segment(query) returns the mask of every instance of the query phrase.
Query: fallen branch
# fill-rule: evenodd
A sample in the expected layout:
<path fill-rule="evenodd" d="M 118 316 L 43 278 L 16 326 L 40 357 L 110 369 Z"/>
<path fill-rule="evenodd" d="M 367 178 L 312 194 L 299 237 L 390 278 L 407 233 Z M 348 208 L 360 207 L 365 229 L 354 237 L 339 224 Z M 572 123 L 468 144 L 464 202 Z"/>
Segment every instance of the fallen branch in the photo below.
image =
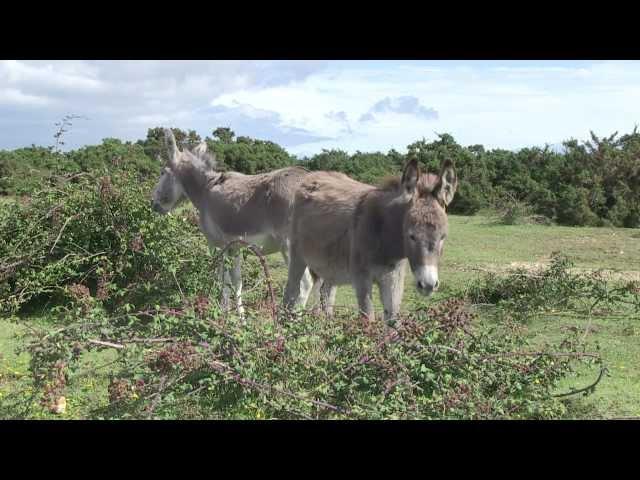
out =
<path fill-rule="evenodd" d="M 118 349 L 122 349 L 125 348 L 125 345 L 113 343 L 111 342 L 97 340 L 93 339 L 88 339 L 88 343 L 100 345 Z"/>
<path fill-rule="evenodd" d="M 569 396 L 591 390 L 599 383 L 604 375 L 607 371 L 606 367 L 602 367 L 599 375 L 595 382 L 588 386 L 577 390 L 560 394 L 552 395 L 552 396 L 557 398 Z"/>

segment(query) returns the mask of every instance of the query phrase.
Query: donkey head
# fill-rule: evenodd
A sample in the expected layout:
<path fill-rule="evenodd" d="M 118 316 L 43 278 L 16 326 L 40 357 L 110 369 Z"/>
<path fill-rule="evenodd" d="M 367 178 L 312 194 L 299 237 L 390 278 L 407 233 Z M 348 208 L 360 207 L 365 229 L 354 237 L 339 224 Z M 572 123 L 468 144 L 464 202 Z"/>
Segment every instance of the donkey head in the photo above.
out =
<path fill-rule="evenodd" d="M 445 208 L 451 203 L 457 188 L 457 178 L 452 161 L 446 160 L 442 163 L 440 175 L 428 174 L 421 174 L 418 164 L 417 159 L 413 159 L 405 166 L 400 184 L 402 198 L 408 205 L 403 224 L 403 239 L 405 252 L 415 279 L 418 291 L 425 295 L 429 295 L 438 288 L 438 268 L 439 260 L 442 255 L 444 243 L 448 232 L 448 222 Z"/>
<path fill-rule="evenodd" d="M 210 170 L 214 169 L 216 165 L 215 156 L 207 153 L 207 147 L 206 142 L 202 142 L 191 152 L 187 150 L 180 151 L 177 146 L 173 132 L 169 129 L 165 129 L 165 144 L 168 151 L 168 159 L 167 166 L 163 167 L 160 178 L 153 191 L 151 205 L 156 212 L 163 214 L 167 214 L 183 201 L 186 197 L 180 174 L 180 169 L 185 166 L 188 165 L 205 170 Z"/>

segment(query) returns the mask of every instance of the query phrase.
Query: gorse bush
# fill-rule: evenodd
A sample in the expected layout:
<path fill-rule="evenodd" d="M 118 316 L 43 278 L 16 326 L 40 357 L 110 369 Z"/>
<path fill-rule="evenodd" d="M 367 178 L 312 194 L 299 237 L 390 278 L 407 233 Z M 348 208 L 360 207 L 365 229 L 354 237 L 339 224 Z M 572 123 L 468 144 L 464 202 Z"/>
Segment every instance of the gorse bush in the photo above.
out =
<path fill-rule="evenodd" d="M 220 169 L 252 174 L 269 171 L 299 162 L 311 170 L 333 170 L 342 172 L 362 182 L 374 184 L 389 175 L 399 175 L 408 158 L 417 158 L 424 170 L 437 172 L 442 159 L 448 158 L 454 161 L 459 179 L 458 191 L 448 210 L 454 214 L 473 215 L 482 209 L 494 207 L 497 201 L 512 198 L 517 208 L 504 216 L 506 222 L 517 222 L 532 215 L 544 217 L 564 225 L 610 226 L 640 228 L 640 135 L 635 128 L 630 134 L 600 138 L 593 134 L 590 140 L 581 144 L 575 140 L 564 141 L 563 151 L 535 147 L 512 151 L 500 149 L 487 150 L 481 145 L 461 146 L 450 134 L 440 134 L 431 142 L 422 139 L 407 146 L 406 155 L 395 151 L 350 154 L 340 150 L 325 150 L 308 158 L 298 159 L 273 142 L 238 136 L 228 128 L 219 128 L 203 139 L 193 130 L 184 131 L 174 127 L 173 131 L 179 146 L 193 149 L 202 139 L 217 156 Z M 63 154 L 51 148 L 34 147 L 0 152 L 0 195 L 27 195 L 56 176 L 82 171 L 103 173 L 123 169 L 135 170 L 141 178 L 154 177 L 163 162 L 164 147 L 162 128 L 149 129 L 147 137 L 134 143 L 105 138 L 101 145 L 86 147 Z M 526 210 L 524 217 L 518 210 Z"/>

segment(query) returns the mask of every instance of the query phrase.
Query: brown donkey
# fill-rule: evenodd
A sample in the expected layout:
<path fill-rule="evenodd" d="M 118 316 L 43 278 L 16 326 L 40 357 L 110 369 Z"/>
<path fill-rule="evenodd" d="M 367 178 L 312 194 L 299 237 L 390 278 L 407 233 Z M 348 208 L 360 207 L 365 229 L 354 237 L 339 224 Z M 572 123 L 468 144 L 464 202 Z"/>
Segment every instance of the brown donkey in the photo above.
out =
<path fill-rule="evenodd" d="M 413 159 L 405 166 L 402 178 L 389 180 L 378 188 L 358 182 L 339 172 L 316 172 L 305 176 L 295 194 L 290 238 L 291 242 L 289 272 L 284 301 L 285 307 L 290 308 L 298 302 L 300 281 L 307 268 L 324 280 L 322 301 L 330 315 L 337 285 L 351 283 L 356 291 L 360 312 L 373 318 L 372 285 L 375 281 L 379 286 L 385 321 L 392 326 L 395 322 L 403 296 L 405 264 L 408 259 L 419 292 L 429 295 L 438 288 L 438 266 L 448 229 L 448 222 L 445 208 L 453 199 L 457 186 L 457 178 L 452 162 L 448 160 L 442 163 L 440 175 L 420 173 L 417 160 Z"/>

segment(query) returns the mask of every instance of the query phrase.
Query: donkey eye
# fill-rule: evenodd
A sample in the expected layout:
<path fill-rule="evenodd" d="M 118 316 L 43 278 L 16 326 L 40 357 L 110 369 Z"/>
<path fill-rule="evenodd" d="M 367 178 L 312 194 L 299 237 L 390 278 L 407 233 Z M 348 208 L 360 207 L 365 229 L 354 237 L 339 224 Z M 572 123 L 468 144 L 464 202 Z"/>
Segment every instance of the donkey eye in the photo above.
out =
<path fill-rule="evenodd" d="M 415 235 L 411 234 L 409 236 L 410 240 L 415 242 L 416 240 L 416 239 Z"/>

